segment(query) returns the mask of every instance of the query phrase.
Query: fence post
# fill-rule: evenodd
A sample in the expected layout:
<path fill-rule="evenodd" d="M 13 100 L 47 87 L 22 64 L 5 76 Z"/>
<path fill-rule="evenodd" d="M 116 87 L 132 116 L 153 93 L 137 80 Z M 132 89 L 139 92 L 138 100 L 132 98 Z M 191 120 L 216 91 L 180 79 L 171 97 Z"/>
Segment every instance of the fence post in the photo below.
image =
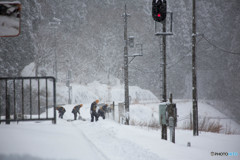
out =
<path fill-rule="evenodd" d="M 115 122 L 115 102 L 113 100 L 113 112 L 112 110 L 113 114 L 113 119 Z"/>
<path fill-rule="evenodd" d="M 175 124 L 174 119 L 171 115 L 171 117 L 169 117 L 169 122 L 170 136 L 170 141 L 174 143 L 175 143 Z"/>
<path fill-rule="evenodd" d="M 53 109 L 54 115 L 53 124 L 56 124 L 56 80 L 57 79 L 53 78 L 53 98 L 54 98 L 53 102 L 54 104 Z"/>
<path fill-rule="evenodd" d="M 191 111 L 190 113 L 190 127 L 191 131 L 193 128 L 192 115 Z"/>
<path fill-rule="evenodd" d="M 10 124 L 10 95 L 7 95 L 6 100 L 6 124 Z"/>
<path fill-rule="evenodd" d="M 118 105 L 119 119 L 119 123 L 123 123 L 122 120 L 122 118 L 126 118 L 124 116 L 125 111 L 124 113 L 124 104 L 123 103 L 119 103 Z"/>

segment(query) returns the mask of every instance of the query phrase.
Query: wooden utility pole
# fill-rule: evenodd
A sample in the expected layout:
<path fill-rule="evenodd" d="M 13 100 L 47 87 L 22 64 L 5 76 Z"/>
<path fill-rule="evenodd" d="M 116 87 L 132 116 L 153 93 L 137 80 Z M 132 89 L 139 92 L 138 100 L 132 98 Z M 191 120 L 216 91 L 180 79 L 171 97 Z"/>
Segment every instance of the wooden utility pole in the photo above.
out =
<path fill-rule="evenodd" d="M 192 92 L 193 110 L 193 134 L 194 136 L 198 136 L 198 109 L 197 92 L 197 82 L 196 65 L 196 2 L 197 1 L 193 0 L 192 5 L 193 5 L 192 16 L 193 16 L 192 19 Z"/>
<path fill-rule="evenodd" d="M 125 110 L 126 116 L 125 114 L 126 118 L 126 125 L 129 125 L 129 93 L 128 76 L 128 44 L 127 27 L 127 19 L 129 15 L 127 13 L 127 8 L 125 3 L 125 11 L 123 16 L 124 18 L 124 39 L 125 43 L 124 50 L 124 75 L 125 91 Z"/>

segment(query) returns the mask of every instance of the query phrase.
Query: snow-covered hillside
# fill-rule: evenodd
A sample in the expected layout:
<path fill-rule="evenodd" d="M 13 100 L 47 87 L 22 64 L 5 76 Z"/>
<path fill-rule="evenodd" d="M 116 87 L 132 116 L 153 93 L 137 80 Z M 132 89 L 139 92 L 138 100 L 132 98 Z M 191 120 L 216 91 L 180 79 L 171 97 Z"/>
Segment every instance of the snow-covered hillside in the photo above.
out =
<path fill-rule="evenodd" d="M 72 102 L 73 104 L 80 103 L 88 103 L 98 99 L 103 102 L 114 102 L 112 101 L 119 102 L 123 102 L 124 100 L 124 85 L 120 84 L 119 80 L 115 80 L 117 81 L 116 85 L 112 86 L 111 86 L 104 84 L 99 83 L 101 82 L 95 81 L 93 81 L 95 82 L 84 85 L 78 84 L 71 84 L 72 88 Z M 157 102 L 159 101 L 155 95 L 149 91 L 136 86 L 131 86 L 129 87 L 130 93 L 130 98 L 131 102 L 142 102 L 146 103 Z M 57 99 L 57 103 L 62 104 L 66 104 L 66 103 L 68 99 L 68 87 L 66 87 L 66 85 L 62 83 L 58 83 L 57 86 L 57 92 L 58 96 Z"/>
<path fill-rule="evenodd" d="M 120 80 L 116 78 L 112 77 L 109 81 L 109 83 L 107 84 L 103 84 L 98 81 L 96 81 L 87 84 L 73 83 L 70 84 L 72 88 L 71 95 L 71 100 L 73 104 L 82 103 L 90 103 L 97 99 L 105 103 L 106 102 L 123 102 L 124 100 L 124 85 L 120 83 Z M 141 102 L 144 103 L 148 103 L 159 102 L 159 101 L 155 95 L 151 92 L 147 90 L 141 89 L 140 87 L 134 86 L 130 86 L 129 88 L 130 101 L 133 103 L 137 103 Z M 66 85 L 66 83 L 63 83 L 59 82 L 56 84 L 57 104 L 67 104 L 68 102 L 69 95 L 68 91 L 69 89 Z M 21 74 L 23 76 L 35 76 L 35 64 L 33 63 L 28 64 L 23 70 Z M 41 87 L 45 87 L 43 84 Z"/>

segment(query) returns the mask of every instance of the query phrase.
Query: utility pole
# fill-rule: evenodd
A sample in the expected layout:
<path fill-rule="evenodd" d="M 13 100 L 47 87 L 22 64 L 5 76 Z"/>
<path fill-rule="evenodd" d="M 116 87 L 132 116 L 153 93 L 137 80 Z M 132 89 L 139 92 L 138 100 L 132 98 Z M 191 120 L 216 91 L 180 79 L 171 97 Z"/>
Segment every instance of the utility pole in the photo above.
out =
<path fill-rule="evenodd" d="M 126 120 L 126 125 L 129 125 L 129 93 L 128 76 L 128 44 L 127 27 L 127 20 L 128 16 L 129 16 L 131 15 L 127 14 L 127 8 L 125 3 L 125 11 L 123 16 L 124 18 L 124 39 L 125 43 L 124 50 L 124 76 L 125 92 L 125 104 Z"/>
<path fill-rule="evenodd" d="M 128 75 L 128 68 L 129 64 L 133 61 L 135 57 L 139 56 L 143 56 L 143 48 L 142 50 L 143 44 L 139 43 L 140 44 L 136 44 L 136 46 L 140 46 L 140 53 L 134 54 L 129 56 L 128 53 L 128 44 L 130 48 L 134 48 L 134 37 L 132 36 L 128 37 L 127 32 L 127 18 L 131 15 L 127 14 L 127 7 L 125 3 L 125 11 L 123 15 L 122 15 L 124 18 L 124 43 L 125 41 L 124 50 L 124 72 L 125 96 L 125 124 L 128 125 L 129 125 L 130 116 L 129 113 L 129 92 Z M 129 62 L 128 58 L 130 57 L 132 58 Z"/>
<path fill-rule="evenodd" d="M 192 13 L 192 46 L 192 86 L 193 110 L 193 134 L 194 136 L 198 136 L 199 135 L 198 130 L 198 109 L 197 92 L 197 82 L 196 65 L 196 1 L 194 0 L 192 2 L 192 9 L 193 7 Z"/>
<path fill-rule="evenodd" d="M 58 70 L 57 67 L 58 69 L 57 64 L 58 64 L 57 61 L 57 50 L 56 52 L 57 46 L 57 41 L 56 34 L 56 30 L 54 30 L 54 31 L 55 45 L 54 43 L 55 47 L 54 54 L 54 58 L 55 66 L 54 64 L 55 69 L 54 67 L 55 73 L 56 83 L 58 80 L 57 74 Z"/>
<path fill-rule="evenodd" d="M 57 64 L 58 66 L 57 59 L 57 40 L 56 31 L 58 27 L 59 24 L 60 26 L 61 20 L 55 17 L 55 11 L 54 14 L 53 21 L 51 22 L 49 22 L 50 28 L 53 28 L 54 30 L 54 35 L 55 41 L 54 46 L 55 44 L 54 48 L 55 46 L 54 55 L 54 68 L 53 68 L 54 70 L 56 82 L 57 82 L 58 79 L 57 74 L 58 70 L 57 67 L 58 69 Z"/>
<path fill-rule="evenodd" d="M 68 100 L 68 104 L 71 104 L 72 103 L 71 96 L 72 86 L 70 85 L 71 81 L 71 74 L 72 74 L 71 70 L 68 70 L 67 79 L 67 83 L 66 84 L 68 85 L 66 85 L 68 88 L 68 97 L 69 95 Z"/>
<path fill-rule="evenodd" d="M 110 75 L 110 69 L 108 69 L 108 95 L 107 102 L 109 102 L 110 104 L 111 100 L 111 88 Z"/>

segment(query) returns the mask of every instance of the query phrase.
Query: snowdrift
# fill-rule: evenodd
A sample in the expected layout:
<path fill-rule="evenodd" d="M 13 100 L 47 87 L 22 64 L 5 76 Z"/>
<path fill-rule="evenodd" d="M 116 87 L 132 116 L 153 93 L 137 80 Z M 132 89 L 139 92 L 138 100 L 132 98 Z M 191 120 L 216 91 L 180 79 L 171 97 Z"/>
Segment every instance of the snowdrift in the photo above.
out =
<path fill-rule="evenodd" d="M 70 95 L 72 104 L 86 103 L 90 103 L 97 99 L 98 99 L 102 102 L 106 103 L 107 102 L 111 102 L 115 101 L 116 103 L 125 101 L 124 100 L 124 85 L 120 83 L 120 80 L 114 77 L 110 80 L 109 84 L 103 84 L 98 81 L 95 81 L 91 83 L 86 84 L 72 83 L 70 85 L 72 90 L 70 91 Z M 158 98 L 151 92 L 148 90 L 141 89 L 140 87 L 134 86 L 130 86 L 129 88 L 130 102 L 133 103 L 148 103 L 159 102 Z M 61 82 L 56 84 L 57 105 L 58 104 L 66 104 L 68 103 L 69 95 L 69 89 L 66 85 L 66 83 L 61 83 Z M 30 64 L 24 68 L 21 74 L 23 76 L 35 76 L 35 65 L 36 64 L 32 63 Z M 41 87 L 45 87 L 43 84 Z"/>

